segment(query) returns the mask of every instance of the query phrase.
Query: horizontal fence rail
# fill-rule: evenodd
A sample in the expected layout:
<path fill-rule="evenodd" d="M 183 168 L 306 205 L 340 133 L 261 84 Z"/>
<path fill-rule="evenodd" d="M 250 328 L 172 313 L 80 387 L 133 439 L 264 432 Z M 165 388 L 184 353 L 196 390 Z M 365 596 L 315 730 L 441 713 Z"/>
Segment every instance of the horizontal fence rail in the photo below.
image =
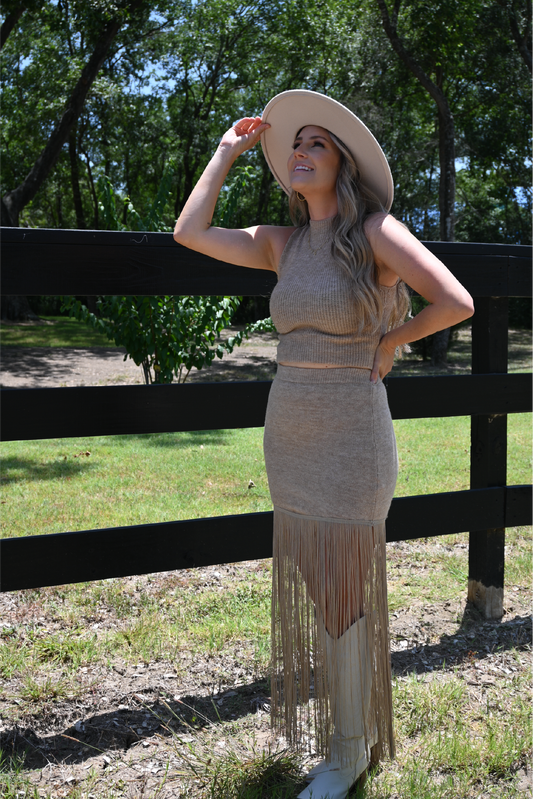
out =
<path fill-rule="evenodd" d="M 272 512 L 264 512 L 135 526 L 7 539 L 2 540 L 2 560 L 0 568 L 0 592 L 112 578 L 272 557 Z M 386 528 L 387 543 L 464 532 L 475 526 L 515 526 L 530 523 L 532 493 L 531 486 L 509 486 L 393 499 Z"/>
<path fill-rule="evenodd" d="M 119 386 L 41 389 L 12 389 L 1 391 L 0 420 L 3 440 L 25 440 L 105 435 L 136 434 L 257 427 L 263 427 L 271 381 L 245 381 L 229 383 L 199 383 L 153 386 Z M 385 379 L 392 419 L 444 417 L 486 414 L 502 414 L 528 412 L 532 410 L 533 388 L 530 374 L 501 374 L 416 377 L 391 377 Z"/>
<path fill-rule="evenodd" d="M 48 295 L 159 295 L 169 294 L 226 295 L 270 295 L 277 278 L 272 272 L 232 266 L 215 260 L 177 244 L 170 233 L 54 230 L 14 228 L 3 228 L 2 233 L 2 290 L 3 294 Z M 425 246 L 441 259 L 474 297 L 506 296 L 532 296 L 531 250 L 529 246 L 467 243 L 424 242 Z"/>

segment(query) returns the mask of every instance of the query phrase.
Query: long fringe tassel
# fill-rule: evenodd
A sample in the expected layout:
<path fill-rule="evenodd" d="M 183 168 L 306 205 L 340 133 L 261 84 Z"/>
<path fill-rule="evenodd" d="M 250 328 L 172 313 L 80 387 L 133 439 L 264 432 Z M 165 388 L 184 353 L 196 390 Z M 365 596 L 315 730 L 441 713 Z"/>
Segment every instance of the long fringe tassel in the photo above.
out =
<path fill-rule="evenodd" d="M 363 725 L 368 756 L 377 762 L 385 753 L 394 758 L 394 746 L 387 596 L 385 522 L 329 520 L 302 516 L 275 507 L 272 618 L 272 721 L 274 728 L 299 750 L 315 751 L 329 760 L 339 686 L 337 682 L 339 672 L 335 658 L 336 642 L 359 618 L 366 617 L 367 640 L 359 648 L 359 656 L 349 666 L 354 691 L 360 693 L 365 711 Z M 334 659 L 325 656 L 328 644 Z M 369 668 L 361 668 L 362 657 Z"/>

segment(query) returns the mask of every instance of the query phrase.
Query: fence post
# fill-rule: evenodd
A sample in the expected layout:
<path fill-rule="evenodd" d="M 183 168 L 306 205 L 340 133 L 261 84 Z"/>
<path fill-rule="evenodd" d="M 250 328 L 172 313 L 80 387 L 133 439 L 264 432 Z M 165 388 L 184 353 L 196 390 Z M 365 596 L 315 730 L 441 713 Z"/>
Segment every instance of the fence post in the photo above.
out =
<path fill-rule="evenodd" d="M 469 552 L 468 598 L 487 618 L 498 619 L 503 614 L 505 528 L 470 531 Z M 472 323 L 472 374 L 506 373 L 508 366 L 508 297 L 478 297 L 475 303 L 476 308 Z M 472 489 L 506 485 L 507 457 L 507 414 L 502 414 L 471 416 L 470 485 Z"/>

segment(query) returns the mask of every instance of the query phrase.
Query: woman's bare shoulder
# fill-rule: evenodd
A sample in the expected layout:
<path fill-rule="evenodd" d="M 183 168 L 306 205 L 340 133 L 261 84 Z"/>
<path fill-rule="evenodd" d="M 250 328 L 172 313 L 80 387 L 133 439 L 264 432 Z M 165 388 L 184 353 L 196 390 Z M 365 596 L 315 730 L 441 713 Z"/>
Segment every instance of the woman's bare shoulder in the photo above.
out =
<path fill-rule="evenodd" d="M 275 226 L 263 225 L 258 227 L 258 235 L 268 240 L 271 249 L 274 268 L 276 271 L 284 249 L 290 237 L 298 229 L 294 226 Z"/>
<path fill-rule="evenodd" d="M 364 231 L 370 242 L 374 238 L 378 237 L 385 230 L 389 230 L 392 222 L 392 228 L 396 224 L 401 227 L 405 227 L 392 216 L 386 212 L 376 212 L 369 215 L 364 222 Z"/>

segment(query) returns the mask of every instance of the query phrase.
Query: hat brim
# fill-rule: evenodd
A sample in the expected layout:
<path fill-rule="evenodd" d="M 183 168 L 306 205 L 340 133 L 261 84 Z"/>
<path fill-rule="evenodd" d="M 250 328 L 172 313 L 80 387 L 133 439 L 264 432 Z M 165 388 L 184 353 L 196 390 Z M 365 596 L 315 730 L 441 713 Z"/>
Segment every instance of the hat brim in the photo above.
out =
<path fill-rule="evenodd" d="M 393 201 L 394 192 L 392 176 L 385 156 L 379 144 L 371 132 L 358 117 L 337 101 L 319 93 L 307 90 L 296 89 L 280 93 L 270 100 L 263 113 L 262 120 L 272 126 L 261 133 L 261 143 L 266 160 L 276 180 L 284 191 L 289 194 L 290 186 L 287 165 L 296 133 L 303 127 L 310 125 L 320 126 L 334 134 L 348 147 L 358 166 L 362 182 L 375 193 L 385 209 L 389 211 Z"/>

